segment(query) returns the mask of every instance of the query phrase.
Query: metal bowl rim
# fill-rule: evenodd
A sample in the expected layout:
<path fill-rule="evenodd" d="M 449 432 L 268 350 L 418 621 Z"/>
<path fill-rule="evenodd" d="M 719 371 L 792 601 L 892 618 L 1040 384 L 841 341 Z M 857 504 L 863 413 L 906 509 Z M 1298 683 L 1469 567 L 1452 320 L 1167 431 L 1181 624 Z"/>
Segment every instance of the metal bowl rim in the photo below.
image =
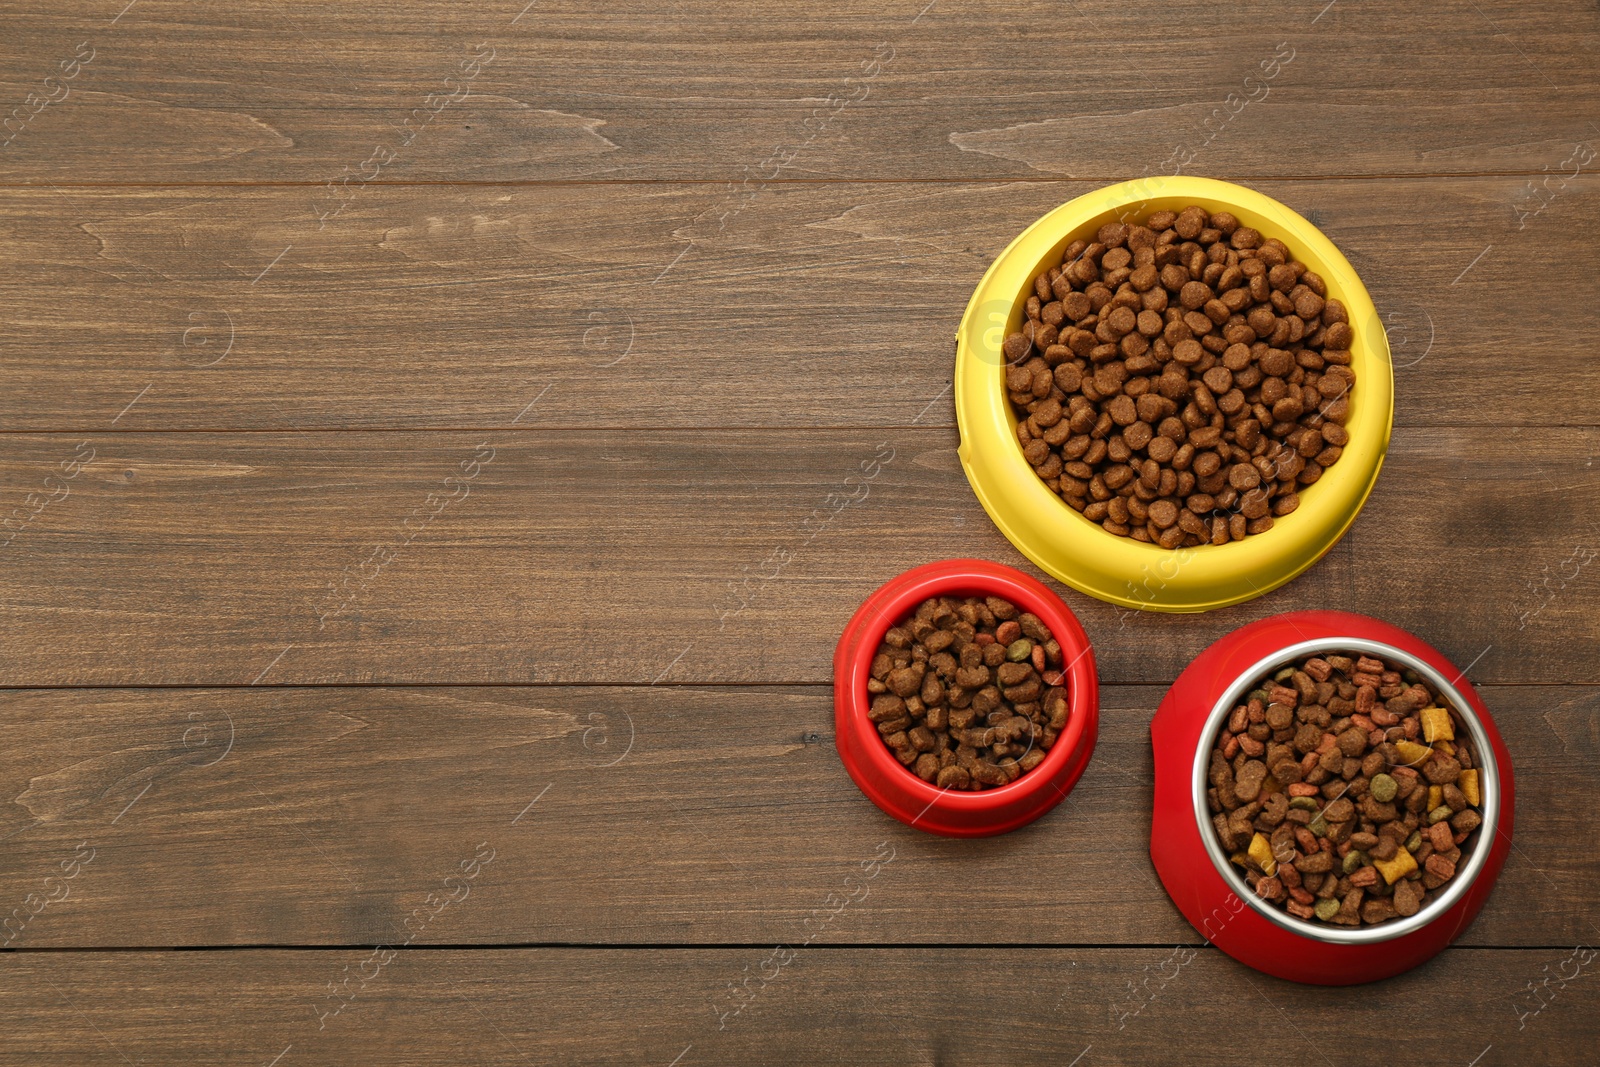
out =
<path fill-rule="evenodd" d="M 1438 669 L 1415 654 L 1385 642 L 1351 636 L 1332 636 L 1310 639 L 1277 649 L 1241 672 L 1220 695 L 1201 731 L 1193 766 L 1193 801 L 1202 840 L 1215 868 L 1232 890 L 1268 921 L 1296 935 L 1325 943 L 1358 945 L 1379 943 L 1414 933 L 1455 906 L 1466 893 L 1488 861 L 1491 849 L 1484 844 L 1497 832 L 1500 804 L 1499 775 L 1493 747 L 1474 707 L 1454 685 L 1461 672 L 1448 679 Z M 1297 918 L 1259 898 L 1226 855 L 1212 821 L 1206 796 L 1211 745 L 1225 718 L 1260 678 L 1311 654 L 1336 654 L 1349 651 L 1370 653 L 1417 672 L 1445 699 L 1458 724 L 1467 728 L 1476 768 L 1480 769 L 1480 812 L 1483 822 L 1476 832 L 1462 866 L 1444 889 L 1413 916 L 1390 920 L 1374 926 L 1336 927 Z"/>

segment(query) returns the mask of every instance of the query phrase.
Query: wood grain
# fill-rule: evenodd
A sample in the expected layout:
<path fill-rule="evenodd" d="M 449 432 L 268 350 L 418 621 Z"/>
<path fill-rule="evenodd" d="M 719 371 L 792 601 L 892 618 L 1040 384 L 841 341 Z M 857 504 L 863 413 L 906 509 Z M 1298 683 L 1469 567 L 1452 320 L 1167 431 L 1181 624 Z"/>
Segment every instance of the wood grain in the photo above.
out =
<path fill-rule="evenodd" d="M 1412 0 L 1380 9 L 1315 0 L 1235 5 L 1223 19 L 1211 4 L 1188 0 L 1151 9 L 1090 0 L 1066 7 L 1040 0 L 1000 7 L 907 0 L 871 9 L 843 3 L 765 8 L 748 20 L 714 0 L 659 0 L 609 12 L 569 0 L 525 8 L 525 1 L 294 5 L 258 0 L 200 12 L 177 0 L 142 0 L 116 20 L 123 3 L 111 0 L 93 11 L 9 14 L 0 46 L 0 90 L 19 107 L 30 93 L 60 100 L 33 117 L 0 154 L 0 180 L 15 182 L 333 181 L 390 151 L 375 181 L 547 180 L 636 178 L 739 182 L 746 178 L 988 179 L 1045 176 L 1109 181 L 1159 170 L 1181 148 L 1200 172 L 1254 177 L 1512 172 L 1541 177 L 1587 139 L 1600 97 L 1593 61 L 1600 25 L 1594 6 L 1569 0 L 1505 6 Z M 70 80 L 45 83 L 83 43 L 94 57 Z M 494 58 L 466 81 L 460 64 L 482 44 Z M 400 128 L 413 109 L 441 109 L 409 136 Z"/>
<path fill-rule="evenodd" d="M 835 640 L 856 605 L 888 577 L 930 560 L 970 554 L 1032 569 L 989 522 L 966 485 L 951 430 L 645 432 L 527 429 L 494 434 L 406 433 L 7 435 L 0 470 L 6 506 L 32 517 L 0 552 L 0 684 L 13 686 L 366 683 L 827 683 Z M 1416 631 L 1484 682 L 1597 683 L 1593 495 L 1600 430 L 1477 430 L 1402 430 L 1363 514 L 1330 556 L 1281 591 L 1235 608 L 1186 617 L 1132 612 L 1064 591 L 1095 643 L 1101 677 L 1109 683 L 1168 682 L 1201 649 L 1245 621 L 1296 608 L 1329 607 L 1366 612 Z M 74 479 L 58 475 L 81 447 L 95 452 Z"/>
<path fill-rule="evenodd" d="M 1162 686 L 1111 687 L 1104 691 L 1101 737 L 1091 767 L 1066 801 L 1031 827 L 997 838 L 956 842 L 904 827 L 872 807 L 841 768 L 835 749 L 828 687 L 261 688 L 223 690 L 33 690 L 5 694 L 6 747 L 0 754 L 0 905 L 21 908 L 4 932 L 19 949 L 250 945 L 461 944 L 747 944 L 803 941 L 806 917 L 874 856 L 894 856 L 826 936 L 838 944 L 1145 945 L 1202 941 L 1171 905 L 1148 860 L 1152 768 L 1147 727 Z M 1561 946 L 1594 939 L 1593 888 L 1600 866 L 1593 850 L 1569 847 L 1587 833 L 1589 813 L 1571 791 L 1600 757 L 1600 690 L 1588 687 L 1494 686 L 1483 691 L 1517 763 L 1516 848 L 1485 911 L 1464 938 L 1471 945 Z M 463 892 L 450 878 L 482 842 L 495 856 L 457 906 L 420 925 L 406 919 L 432 895 Z M 56 893 L 80 843 L 90 859 L 66 886 L 67 897 L 30 918 L 40 896 Z"/>
<path fill-rule="evenodd" d="M 0 280 L 11 355 L 0 366 L 0 427 L 48 430 L 506 428 L 545 385 L 535 424 L 619 428 L 951 425 L 952 335 L 971 292 L 994 256 L 1035 218 L 1092 186 L 1051 183 L 775 185 L 743 194 L 720 185 L 414 187 L 369 189 L 320 229 L 315 191 L 299 188 L 0 191 L 0 232 L 9 238 Z M 1600 272 L 1600 204 L 1583 176 L 1543 211 L 1518 223 L 1519 178 L 1256 183 L 1321 225 L 1360 271 L 1389 330 L 1398 379 L 1399 426 L 1596 425 L 1600 377 L 1592 352 Z"/>
<path fill-rule="evenodd" d="M 0 833 L 0 1064 L 886 1063 L 1590 1063 L 1597 1036 L 1590 985 L 1560 980 L 1597 936 L 1592 770 L 1600 756 L 1595 569 L 1596 366 L 1600 10 L 1576 0 L 1270 4 L 945 3 L 737 8 L 707 0 L 284 4 L 106 0 L 104 6 L 0 9 Z M 1207 616 L 1142 616 L 1066 592 L 1094 642 L 1104 691 L 1100 748 L 1073 796 L 1036 825 L 995 840 L 950 842 L 901 827 L 867 803 L 837 763 L 828 686 L 835 636 L 865 594 L 908 566 L 961 554 L 1026 565 L 978 508 L 956 462 L 950 337 L 975 282 L 1014 235 L 1049 208 L 1101 184 L 1174 169 L 1247 182 L 1305 214 L 1345 251 L 1373 294 L 1396 356 L 1396 435 L 1366 510 L 1327 559 L 1272 596 Z M 1203 647 L 1244 622 L 1302 606 L 1364 610 L 1431 640 L 1483 687 L 1519 771 L 1516 847 L 1487 908 L 1456 949 L 1382 986 L 1330 991 L 1272 981 L 1197 943 L 1149 867 L 1149 717 L 1166 684 Z M 861 898 L 762 988 L 772 944 L 794 942 L 850 874 L 893 850 Z M 364 985 L 376 945 L 405 946 Z"/>
<path fill-rule="evenodd" d="M 1308 989 L 1252 973 L 1213 950 L 949 949 L 818 949 L 804 951 L 761 988 L 758 971 L 770 945 L 720 949 L 602 951 L 565 949 L 401 952 L 335 1017 L 327 988 L 357 974 L 371 950 L 37 955 L 13 959 L 0 996 L 0 1017 L 9 1033 L 0 1064 L 173 1062 L 298 1065 L 367 1062 L 403 1065 L 570 1063 L 632 1063 L 682 1067 L 748 1063 L 917 1065 L 1171 1063 L 1179 1045 L 1184 1064 L 1230 1067 L 1240 1062 L 1240 1025 L 1250 1026 L 1274 1062 L 1401 1062 L 1436 1065 L 1540 1063 L 1560 1067 L 1590 1064 L 1597 1028 L 1593 981 L 1552 982 L 1537 1016 L 1525 985 L 1555 974 L 1573 950 L 1454 950 L 1382 986 Z M 756 994 L 742 1014 L 723 1019 L 734 986 L 747 978 Z"/>

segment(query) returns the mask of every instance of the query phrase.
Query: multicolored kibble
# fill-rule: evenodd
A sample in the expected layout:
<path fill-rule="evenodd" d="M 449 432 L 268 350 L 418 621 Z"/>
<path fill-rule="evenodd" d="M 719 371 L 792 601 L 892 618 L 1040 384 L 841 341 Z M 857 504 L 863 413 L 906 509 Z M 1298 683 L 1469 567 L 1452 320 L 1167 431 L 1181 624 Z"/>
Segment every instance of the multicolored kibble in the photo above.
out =
<path fill-rule="evenodd" d="M 1309 657 L 1264 679 L 1228 717 L 1211 753 L 1207 797 L 1218 838 L 1257 896 L 1299 918 L 1346 926 L 1372 925 L 1416 914 L 1436 891 L 1456 875 L 1464 846 L 1482 823 L 1480 775 L 1466 738 L 1457 736 L 1455 718 L 1433 690 L 1414 673 L 1368 655 L 1327 654 Z"/>

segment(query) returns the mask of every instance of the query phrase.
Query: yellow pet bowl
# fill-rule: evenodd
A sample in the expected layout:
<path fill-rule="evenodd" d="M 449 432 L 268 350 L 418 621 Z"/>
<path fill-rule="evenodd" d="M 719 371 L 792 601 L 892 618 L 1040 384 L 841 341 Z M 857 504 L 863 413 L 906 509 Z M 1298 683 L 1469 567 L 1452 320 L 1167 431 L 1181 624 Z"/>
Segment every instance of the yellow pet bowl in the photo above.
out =
<path fill-rule="evenodd" d="M 958 330 L 954 390 L 961 440 L 960 457 L 972 488 L 994 523 L 1017 548 L 1043 570 L 1076 589 L 1111 603 L 1142 610 L 1197 612 L 1239 603 L 1289 582 L 1326 553 L 1349 527 L 1374 485 L 1387 448 L 1393 415 L 1393 377 L 1386 335 L 1368 293 L 1348 261 L 1316 227 L 1288 207 L 1251 189 L 1218 180 L 1179 176 L 1140 179 L 1103 188 L 1066 203 L 1032 224 L 996 259 L 975 290 Z M 1355 383 L 1346 427 L 1351 437 L 1339 460 L 1301 494 L 1297 511 L 1277 519 L 1272 529 L 1236 542 L 1170 550 L 1109 533 L 1068 506 L 1039 479 L 1023 455 L 1004 381 L 1003 338 L 1020 329 L 1036 275 L 1060 262 L 1065 247 L 1078 237 L 1090 240 L 1101 225 L 1114 221 L 1138 221 L 1159 210 L 1180 210 L 1188 205 L 1233 213 L 1241 223 L 1284 242 L 1294 257 L 1325 279 L 1329 297 L 1343 302 L 1355 333 L 1351 348 Z"/>

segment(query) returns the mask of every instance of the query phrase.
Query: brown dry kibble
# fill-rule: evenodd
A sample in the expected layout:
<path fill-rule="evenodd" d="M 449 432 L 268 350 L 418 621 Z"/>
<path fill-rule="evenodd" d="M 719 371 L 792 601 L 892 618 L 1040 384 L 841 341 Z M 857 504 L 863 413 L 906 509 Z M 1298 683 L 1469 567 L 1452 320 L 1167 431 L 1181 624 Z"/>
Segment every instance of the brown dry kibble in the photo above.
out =
<path fill-rule="evenodd" d="M 1413 882 L 1402 878 L 1395 886 L 1392 896 L 1393 907 L 1400 916 L 1407 917 L 1415 914 L 1420 908 L 1422 890 Z"/>
<path fill-rule="evenodd" d="M 1335 653 L 1309 657 L 1261 679 L 1223 721 L 1210 755 L 1208 802 L 1217 836 L 1259 898 L 1303 920 L 1349 926 L 1373 925 L 1416 914 L 1459 871 L 1468 842 L 1483 821 L 1469 798 L 1479 788 L 1477 763 L 1463 729 L 1433 746 L 1423 745 L 1422 709 L 1448 706 L 1413 672 L 1368 655 L 1350 656 Z M 1258 835 L 1267 841 L 1275 865 L 1269 873 L 1251 857 L 1250 846 Z M 1430 811 L 1429 786 L 1438 788 Z"/>
<path fill-rule="evenodd" d="M 1004 339 L 1007 391 L 1019 414 L 1018 439 L 1037 475 L 1069 505 L 1110 532 L 1170 548 L 1225 543 L 1265 531 L 1299 507 L 1299 493 L 1339 460 L 1350 437 L 1343 427 L 1355 381 L 1349 348 L 1354 339 L 1346 309 L 1282 242 L 1241 225 L 1234 215 L 1192 207 L 1154 213 L 1141 224 L 1112 223 L 1065 248 L 1062 263 L 1036 278 L 1023 330 Z"/>
<path fill-rule="evenodd" d="M 896 759 L 921 778 L 943 789 L 974 791 L 1005 785 L 1038 767 L 1071 714 L 1061 672 L 1062 650 L 1043 621 L 1002 598 L 940 598 L 923 601 L 909 618 L 888 630 L 869 668 L 869 718 Z"/>

